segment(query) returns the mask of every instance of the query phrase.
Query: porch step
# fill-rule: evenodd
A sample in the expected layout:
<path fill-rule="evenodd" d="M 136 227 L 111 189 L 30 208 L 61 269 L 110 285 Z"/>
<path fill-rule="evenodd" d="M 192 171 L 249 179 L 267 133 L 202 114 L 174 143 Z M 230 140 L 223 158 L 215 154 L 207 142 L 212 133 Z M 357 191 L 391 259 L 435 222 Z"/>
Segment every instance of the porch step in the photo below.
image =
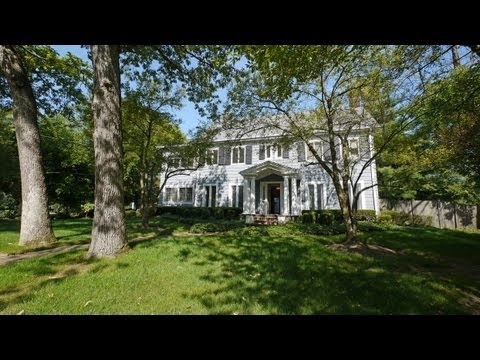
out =
<path fill-rule="evenodd" d="M 255 215 L 254 218 L 254 224 L 270 225 L 277 224 L 278 224 L 278 219 L 277 215 Z"/>

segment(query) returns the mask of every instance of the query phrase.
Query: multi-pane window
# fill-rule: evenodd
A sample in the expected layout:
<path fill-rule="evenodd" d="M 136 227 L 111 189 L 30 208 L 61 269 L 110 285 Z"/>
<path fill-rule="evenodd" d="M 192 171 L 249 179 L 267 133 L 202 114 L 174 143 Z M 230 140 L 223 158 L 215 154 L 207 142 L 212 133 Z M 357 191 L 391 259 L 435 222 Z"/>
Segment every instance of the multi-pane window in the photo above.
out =
<path fill-rule="evenodd" d="M 165 201 L 168 202 L 176 202 L 177 200 L 177 189 L 175 188 L 166 188 L 165 191 Z"/>
<path fill-rule="evenodd" d="M 243 186 L 241 185 L 232 185 L 231 188 L 232 193 L 231 202 L 231 206 L 233 207 L 242 208 L 243 210 Z"/>
<path fill-rule="evenodd" d="M 323 184 L 319 184 L 311 183 L 312 184 L 308 184 L 308 191 L 309 209 L 312 210 L 319 210 L 324 208 L 323 197 Z"/>
<path fill-rule="evenodd" d="M 321 157 L 322 157 L 322 145 L 320 141 L 312 141 L 308 143 L 311 144 L 317 154 Z M 312 162 L 316 161 L 316 159 L 313 153 L 310 149 L 311 148 L 307 146 L 307 161 L 312 161 Z"/>
<path fill-rule="evenodd" d="M 169 162 L 169 166 L 173 168 L 178 168 L 180 167 L 181 159 L 179 158 L 172 158 L 167 162 Z"/>
<path fill-rule="evenodd" d="M 205 188 L 205 205 L 203 206 L 210 207 L 216 207 L 217 193 L 216 189 L 217 189 L 215 185 L 206 185 Z"/>
<path fill-rule="evenodd" d="M 243 147 L 234 147 L 232 150 L 232 163 L 244 163 L 245 161 L 245 148 Z"/>
<path fill-rule="evenodd" d="M 212 149 L 207 151 L 206 160 L 207 164 L 210 165 L 218 164 L 218 149 Z"/>
<path fill-rule="evenodd" d="M 358 159 L 359 157 L 359 138 L 349 138 L 348 141 L 349 152 L 350 156 L 354 159 Z"/>
<path fill-rule="evenodd" d="M 267 144 L 269 145 L 262 145 L 264 144 L 260 145 L 260 158 L 261 160 L 264 153 L 264 159 L 277 159 L 282 158 L 282 146 L 277 144 L 278 145 Z"/>
<path fill-rule="evenodd" d="M 192 202 L 193 198 L 193 188 L 191 187 L 186 187 L 184 188 L 179 188 L 179 195 L 178 200 L 181 202 Z"/>

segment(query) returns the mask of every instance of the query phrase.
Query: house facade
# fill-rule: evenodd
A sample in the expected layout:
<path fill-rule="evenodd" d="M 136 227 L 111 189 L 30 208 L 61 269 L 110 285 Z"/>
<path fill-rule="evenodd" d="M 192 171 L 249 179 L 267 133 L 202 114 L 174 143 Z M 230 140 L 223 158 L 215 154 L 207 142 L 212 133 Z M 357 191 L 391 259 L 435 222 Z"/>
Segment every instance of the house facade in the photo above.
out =
<path fill-rule="evenodd" d="M 207 154 L 205 164 L 196 170 L 170 178 L 159 196 L 159 206 L 232 207 L 241 208 L 249 221 L 249 217 L 259 214 L 275 214 L 280 223 L 302 214 L 302 210 L 339 209 L 338 199 L 331 178 L 315 161 L 305 142 L 297 142 L 287 147 L 279 143 L 280 136 L 270 131 L 257 131 L 236 139 L 224 132 L 216 136 L 213 146 Z M 357 208 L 374 210 L 378 213 L 380 209 L 377 186 L 371 186 L 377 183 L 376 165 L 374 160 L 360 175 L 356 191 L 360 192 Z M 356 161 L 352 174 L 358 173 L 367 160 L 371 158 L 373 150 L 373 136 L 364 129 L 359 128 L 348 135 L 349 151 Z M 317 136 L 313 136 L 310 142 L 326 161 L 332 161 L 324 134 L 320 132 Z M 337 152 L 340 160 L 343 148 L 337 143 Z"/>

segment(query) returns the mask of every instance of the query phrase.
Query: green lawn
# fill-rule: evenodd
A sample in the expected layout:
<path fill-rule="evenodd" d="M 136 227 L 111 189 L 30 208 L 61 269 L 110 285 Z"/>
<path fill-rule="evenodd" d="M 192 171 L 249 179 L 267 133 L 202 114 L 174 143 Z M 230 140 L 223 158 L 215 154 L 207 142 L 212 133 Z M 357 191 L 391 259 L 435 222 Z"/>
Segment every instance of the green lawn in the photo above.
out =
<path fill-rule="evenodd" d="M 189 227 L 170 219 L 161 218 L 158 223 L 164 230 L 145 232 L 139 231 L 139 219 L 129 219 L 129 239 L 142 238 L 146 240 L 132 244 L 132 250 L 114 260 L 85 260 L 85 250 L 13 263 L 0 268 L 0 314 L 15 314 L 22 311 L 26 314 L 480 314 L 480 234 L 427 228 L 397 228 L 384 231 L 369 231 L 361 235 L 370 242 L 401 251 L 402 256 L 368 257 L 329 249 L 324 245 L 341 240 L 342 235 L 328 236 L 306 235 L 301 224 L 266 227 L 247 227 L 220 234 L 193 235 L 185 233 Z M 55 233 L 61 242 L 77 242 L 88 241 L 91 223 L 87 220 L 66 220 L 54 222 Z M 15 224 L 11 222 L 0 222 L 0 243 L 15 242 Z"/>

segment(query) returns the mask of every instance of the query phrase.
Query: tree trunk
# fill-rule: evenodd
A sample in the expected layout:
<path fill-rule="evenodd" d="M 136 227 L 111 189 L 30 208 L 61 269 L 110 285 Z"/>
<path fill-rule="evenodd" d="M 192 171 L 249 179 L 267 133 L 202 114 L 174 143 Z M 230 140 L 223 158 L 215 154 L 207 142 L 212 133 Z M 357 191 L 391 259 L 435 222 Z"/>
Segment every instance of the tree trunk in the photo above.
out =
<path fill-rule="evenodd" d="M 35 246 L 42 246 L 55 241 L 48 209 L 48 200 L 41 152 L 40 137 L 37 120 L 37 108 L 31 84 L 20 57 L 13 46 L 0 46 L 0 67 L 8 81 L 13 101 L 13 111 L 20 166 L 22 207 L 19 245 Z"/>
<path fill-rule="evenodd" d="M 145 171 L 141 171 L 140 181 L 141 203 L 141 207 L 140 211 L 142 216 L 142 228 L 144 229 L 148 229 L 149 227 L 149 217 L 148 194 L 148 188 L 147 184 L 148 180 Z"/>
<path fill-rule="evenodd" d="M 94 139 L 95 161 L 95 208 L 92 233 L 92 241 L 88 252 L 90 256 L 103 257 L 114 256 L 129 246 L 126 239 L 123 185 L 123 152 L 122 143 L 120 83 L 119 54 L 119 47 L 112 45 L 92 45 L 92 52 L 94 79 L 93 90 Z"/>
<path fill-rule="evenodd" d="M 473 52 L 478 56 L 480 57 L 480 45 L 467 45 L 472 51 Z"/>
<path fill-rule="evenodd" d="M 352 216 L 350 209 L 349 199 L 345 190 L 339 186 L 335 185 L 336 190 L 339 203 L 344 219 L 346 238 L 345 243 L 358 243 L 357 234 L 357 228 L 355 219 Z"/>
<path fill-rule="evenodd" d="M 452 59 L 453 67 L 456 68 L 461 65 L 460 60 L 460 58 L 458 50 L 458 46 L 456 45 L 455 44 L 452 48 Z"/>

